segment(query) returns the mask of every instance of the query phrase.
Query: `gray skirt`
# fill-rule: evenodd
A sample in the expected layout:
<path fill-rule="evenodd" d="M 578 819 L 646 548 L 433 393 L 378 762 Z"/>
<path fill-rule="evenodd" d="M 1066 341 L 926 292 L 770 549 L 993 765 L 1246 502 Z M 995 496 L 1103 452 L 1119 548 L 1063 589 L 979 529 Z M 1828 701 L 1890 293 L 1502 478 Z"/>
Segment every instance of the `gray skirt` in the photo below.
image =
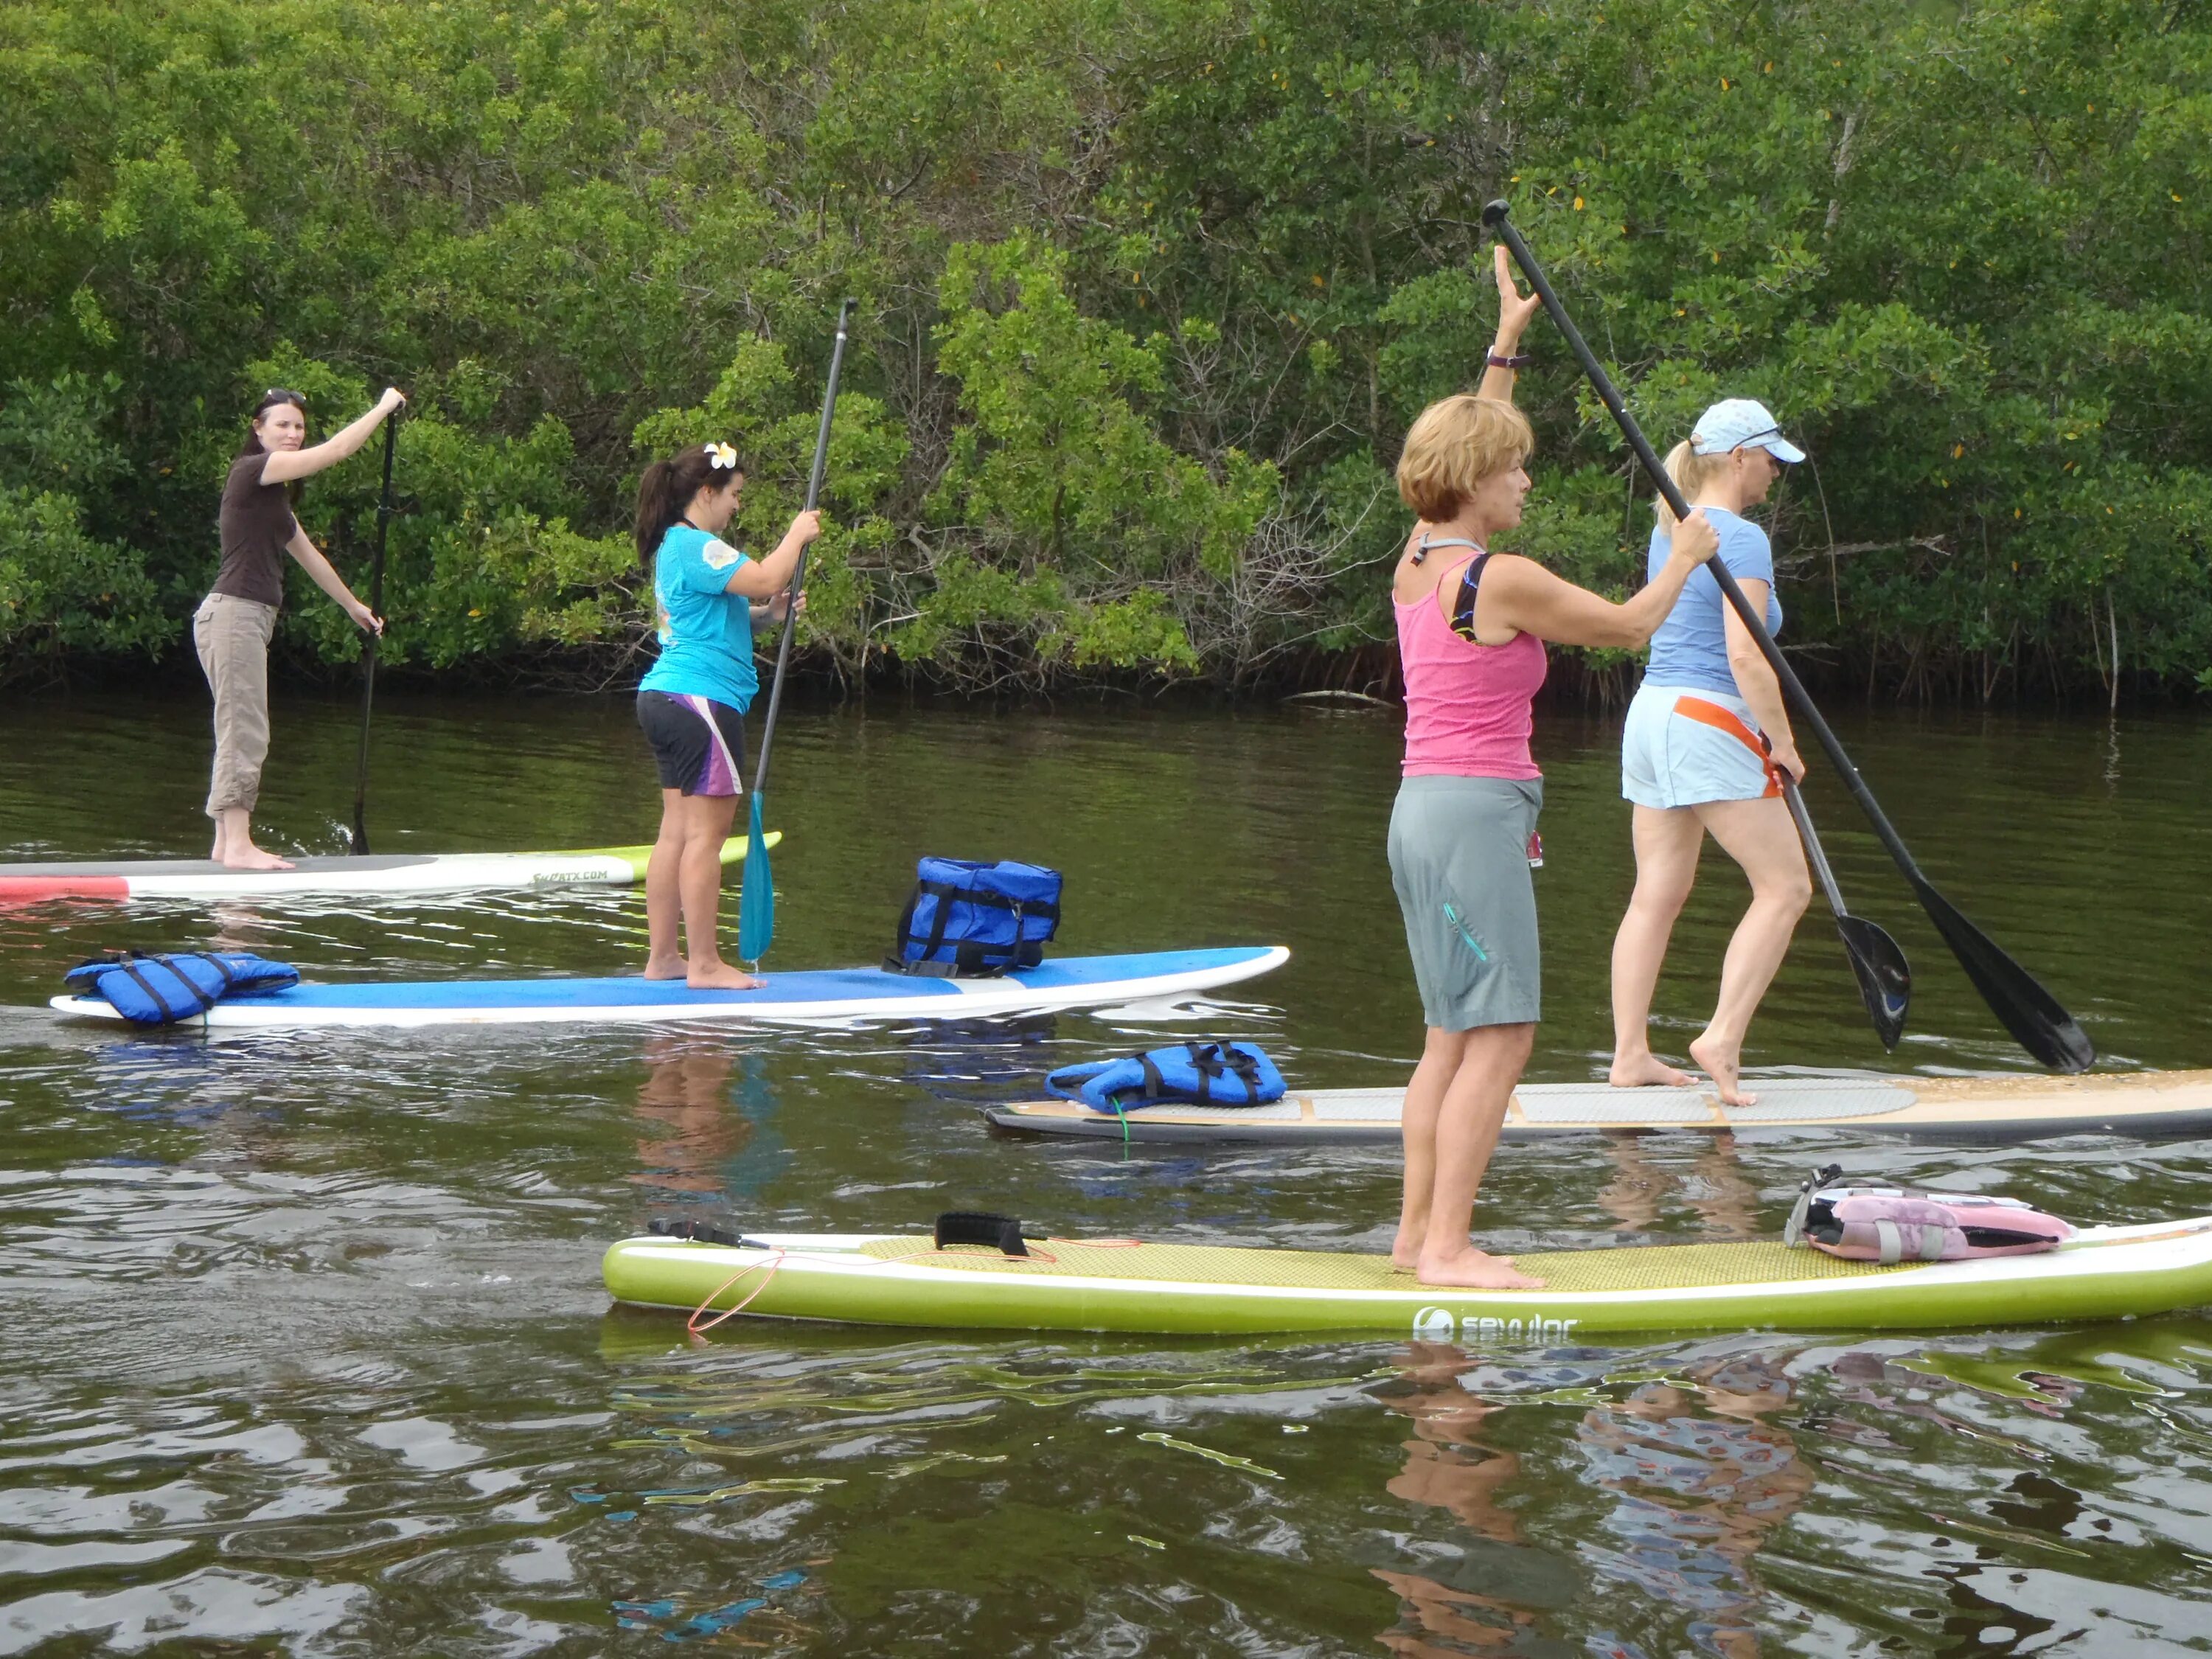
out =
<path fill-rule="evenodd" d="M 1538 1021 L 1540 1017 L 1540 957 L 1533 883 L 1527 850 L 1542 803 L 1541 781 L 1429 775 L 1403 779 L 1391 816 L 1388 848 L 1393 884 L 1401 906 L 1426 1026 L 1449 1031 Z"/>

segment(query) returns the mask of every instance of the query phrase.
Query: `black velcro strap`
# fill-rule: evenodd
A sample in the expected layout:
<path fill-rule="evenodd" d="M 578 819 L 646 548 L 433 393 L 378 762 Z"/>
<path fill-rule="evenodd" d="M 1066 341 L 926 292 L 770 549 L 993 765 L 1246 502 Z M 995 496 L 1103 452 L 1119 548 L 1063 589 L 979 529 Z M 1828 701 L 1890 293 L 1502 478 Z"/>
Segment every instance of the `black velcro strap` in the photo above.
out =
<path fill-rule="evenodd" d="M 895 951 L 886 955 L 883 965 L 886 971 L 917 977 L 958 977 L 957 963 L 924 960 L 908 961 L 901 952 Z"/>
<path fill-rule="evenodd" d="M 1025 1257 L 1029 1255 L 1018 1218 L 989 1212 L 947 1212 L 937 1216 L 934 1227 L 935 1247 L 939 1249 L 959 1244 L 994 1246 L 1008 1256 Z"/>
<path fill-rule="evenodd" d="M 1970 1247 L 1980 1249 L 1996 1249 L 2032 1246 L 2049 1247 L 2052 1242 L 2047 1236 L 1993 1226 L 1969 1224 L 1960 1229 Z"/>
<path fill-rule="evenodd" d="M 774 1249 L 771 1245 L 692 1219 L 675 1220 L 665 1218 L 653 1218 L 648 1222 L 647 1231 L 653 1236 L 705 1243 L 721 1246 L 765 1250 Z"/>

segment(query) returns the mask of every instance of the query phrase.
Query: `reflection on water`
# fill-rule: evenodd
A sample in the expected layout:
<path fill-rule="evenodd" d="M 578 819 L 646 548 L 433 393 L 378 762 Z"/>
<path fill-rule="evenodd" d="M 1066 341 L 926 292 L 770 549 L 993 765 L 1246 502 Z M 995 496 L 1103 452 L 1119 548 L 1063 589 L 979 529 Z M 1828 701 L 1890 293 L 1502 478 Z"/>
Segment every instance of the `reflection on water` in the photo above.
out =
<path fill-rule="evenodd" d="M 1686 1366 L 1679 1378 L 1643 1382 L 1616 1406 L 1595 1407 L 1586 1414 L 1577 1434 L 1588 1482 L 1613 1496 L 1601 1523 L 1607 1540 L 1584 1552 L 1599 1584 L 1632 1589 L 1687 1617 L 1685 1633 L 1694 1649 L 1728 1659 L 1747 1659 L 1760 1650 L 1754 1631 L 1758 1591 L 1749 1565 L 1768 1537 L 1795 1513 L 1814 1481 L 1789 1432 L 1766 1420 L 1790 1399 L 1790 1382 L 1766 1356 L 1739 1355 Z"/>
<path fill-rule="evenodd" d="M 2193 1316 L 2064 1331 L 1818 1338 L 1785 1332 L 1528 1352 L 1425 1344 L 989 1338 L 732 1321 L 694 1346 L 678 1318 L 606 1307 L 599 1254 L 655 1215 L 789 1231 L 922 1226 L 941 1208 L 992 1208 L 1056 1231 L 1380 1249 L 1396 1206 L 1391 1150 L 1064 1148 L 994 1139 L 975 1107 L 1029 1094 L 1050 1066 L 1194 1033 L 1252 1036 L 1319 1087 L 1403 1077 L 1420 1035 L 1379 851 L 1394 771 L 1387 721 L 1121 711 L 1109 714 L 798 714 L 788 738 L 775 967 L 878 957 L 921 853 L 1030 855 L 1068 870 L 1071 950 L 1282 939 L 1293 964 L 1201 1011 L 1142 1007 L 1009 1024 L 813 1031 L 503 1030 L 172 1037 L 57 1025 L 38 1006 L 64 966 L 101 949 L 237 945 L 332 977 L 606 972 L 635 959 L 643 920 L 635 893 L 500 894 L 393 905 L 44 907 L 0 915 L 0 1652 L 597 1653 L 641 1640 L 769 1653 L 1627 1655 L 2161 1653 L 2200 1644 L 2212 1579 L 2212 1324 Z M 2122 721 L 2118 774 L 2103 723 L 1872 721 L 1845 735 L 1946 890 L 2051 980 L 2122 1063 L 2212 1066 L 2203 1011 L 2212 865 L 2195 788 L 2212 755 L 2197 726 Z M 2204 1209 L 2212 1145 L 2086 1138 L 2017 1148 L 1867 1142 L 1826 1132 L 1791 1140 L 1597 1137 L 1506 1148 L 1486 1185 L 1484 1224 L 1520 1249 L 1771 1232 L 1808 1167 L 2017 1194 L 2069 1216 L 2124 1221 Z M 649 781 L 625 710 L 593 702 L 393 702 L 374 807 L 392 851 L 629 842 L 651 828 Z M 53 741 L 0 751 L 0 841 L 15 854 L 194 853 L 198 721 L 97 705 L 40 708 Z M 1605 1040 L 1604 953 L 1631 878 L 1606 729 L 1548 726 L 1544 927 L 1554 1001 L 1534 1074 L 1589 1078 Z M 1943 1072 L 2017 1065 L 1834 800 L 1817 799 L 1846 888 L 1925 963 L 1905 1065 Z M 1767 1066 L 1875 1064 L 1847 974 L 1822 929 L 1808 928 L 1757 1032 Z M 264 816 L 275 846 L 332 852 L 353 763 L 349 708 L 290 715 Z M 1678 1019 L 1692 1030 L 1739 897 L 1716 866 L 1678 938 Z"/>
<path fill-rule="evenodd" d="M 1657 1231 L 1663 1203 L 1672 1194 L 1698 1217 L 1697 1237 L 1710 1243 L 1747 1239 L 1760 1233 L 1759 1191 L 1737 1157 L 1735 1138 L 1732 1131 L 1712 1132 L 1681 1170 L 1654 1158 L 1644 1136 L 1607 1135 L 1603 1143 L 1618 1171 L 1600 1194 L 1599 1201 L 1624 1233 L 1648 1235 Z"/>
<path fill-rule="evenodd" d="M 775 1127 L 775 1100 L 766 1057 L 735 1048 L 729 1036 L 653 1030 L 642 1037 L 645 1078 L 635 1093 L 641 1136 L 637 1144 L 638 1170 L 627 1178 L 660 1200 L 646 1215 L 692 1219 L 683 1206 L 709 1202 L 717 1212 L 759 1194 L 782 1170 L 789 1154 Z"/>

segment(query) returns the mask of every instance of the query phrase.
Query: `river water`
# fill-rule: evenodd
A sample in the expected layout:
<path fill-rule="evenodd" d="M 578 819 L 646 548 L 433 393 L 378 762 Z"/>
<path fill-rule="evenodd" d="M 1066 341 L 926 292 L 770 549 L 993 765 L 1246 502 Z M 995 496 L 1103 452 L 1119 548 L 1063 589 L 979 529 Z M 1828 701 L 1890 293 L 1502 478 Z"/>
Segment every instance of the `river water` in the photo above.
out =
<path fill-rule="evenodd" d="M 1067 951 L 1279 940 L 1293 963 L 1196 1011 L 779 1034 L 599 1030 L 131 1038 L 62 1024 L 40 1006 L 67 965 L 102 949 L 248 945 L 325 978 L 622 971 L 642 948 L 639 897 L 568 891 L 402 904 L 0 910 L 0 1653 L 609 1654 L 679 1644 L 787 1654 L 2154 1654 L 2205 1650 L 2212 1625 L 2212 1324 L 2198 1315 L 2075 1328 L 1875 1338 L 1780 1333 L 1482 1352 L 1445 1345 L 980 1336 L 730 1322 L 695 1346 L 673 1319 L 611 1311 L 597 1273 L 604 1245 L 662 1214 L 795 1231 L 914 1228 L 945 1207 L 997 1208 L 1057 1231 L 1380 1250 L 1395 1211 L 1389 1149 L 1147 1154 L 994 1139 L 975 1106 L 1029 1096 L 1050 1065 L 1204 1031 L 1258 1037 L 1301 1083 L 1335 1086 L 1402 1079 L 1419 1023 L 1381 851 L 1396 769 L 1395 719 L 1358 708 L 1178 713 L 1135 703 L 1063 711 L 799 708 L 779 743 L 776 968 L 868 962 L 883 951 L 918 853 L 1029 858 L 1067 872 Z M 2118 1069 L 2212 1066 L 2211 724 L 2179 716 L 2118 723 L 1886 714 L 1845 721 L 1844 736 L 1939 885 L 2048 981 Z M 2134 1221 L 2212 1208 L 2212 1145 L 2086 1137 L 1998 1150 L 1808 1136 L 1713 1144 L 1678 1134 L 1504 1149 L 1476 1218 L 1500 1249 L 1688 1240 L 1777 1228 L 1808 1165 L 2016 1194 L 2081 1220 Z M 379 852 L 604 845 L 650 836 L 650 765 L 620 700 L 381 701 L 371 821 Z M 0 858 L 203 855 L 204 708 L 188 696 L 167 708 L 85 697 L 0 703 Z M 1808 792 L 1854 908 L 1891 927 L 1918 969 L 1911 1035 L 1884 1058 L 1824 924 L 1808 919 L 1747 1051 L 1750 1069 L 2024 1070 L 1828 778 Z M 1632 879 L 1609 726 L 1556 711 L 1542 718 L 1547 1015 L 1531 1075 L 1586 1079 L 1604 1064 L 1607 945 Z M 352 710 L 285 698 L 260 825 L 272 847 L 337 852 L 351 798 Z M 1659 1000 L 1662 1048 L 1697 1031 L 1741 884 L 1712 854 Z"/>

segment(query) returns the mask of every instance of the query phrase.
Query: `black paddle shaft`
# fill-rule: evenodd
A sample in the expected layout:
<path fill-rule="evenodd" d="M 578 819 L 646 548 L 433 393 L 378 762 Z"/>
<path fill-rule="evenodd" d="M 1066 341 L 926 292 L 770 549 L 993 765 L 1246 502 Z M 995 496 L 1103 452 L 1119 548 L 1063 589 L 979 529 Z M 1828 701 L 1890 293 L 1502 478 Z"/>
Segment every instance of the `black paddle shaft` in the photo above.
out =
<path fill-rule="evenodd" d="M 765 789 L 771 744 L 778 717 L 795 626 L 797 599 L 800 594 L 811 545 L 801 549 L 787 592 L 787 611 L 782 627 L 753 787 L 756 796 Z M 857 301 L 848 298 L 843 301 L 839 319 L 805 501 L 805 511 L 816 509 L 826 471 L 827 453 L 843 356 Z"/>
<path fill-rule="evenodd" d="M 1877 925 L 1850 915 L 1796 783 L 1784 777 L 1784 798 L 1797 829 L 1814 872 L 1830 908 L 1850 965 L 1875 1029 L 1886 1050 L 1893 1051 L 1902 1035 L 1911 994 L 1911 969 L 1895 940 Z"/>
<path fill-rule="evenodd" d="M 1495 200 L 1485 209 L 1484 218 L 1509 248 L 1577 357 L 1583 371 L 1609 410 L 1677 520 L 1686 518 L 1692 509 L 1554 292 L 1517 229 L 1510 221 L 1507 204 Z M 1918 875 L 1917 865 L 1765 626 L 1763 618 L 1755 614 L 1732 572 L 1717 556 L 1705 564 L 1846 785 L 1899 865 L 1911 876 Z"/>
<path fill-rule="evenodd" d="M 366 630 L 362 658 L 362 692 L 361 727 L 358 744 L 356 787 L 350 851 L 356 856 L 369 853 L 365 812 L 374 675 L 378 659 L 379 635 L 374 628 Z M 376 536 L 371 568 L 369 610 L 375 617 L 382 615 L 387 531 L 392 511 L 392 483 L 399 411 L 395 410 L 386 422 Z"/>
<path fill-rule="evenodd" d="M 1717 557 L 1705 564 L 1784 689 L 1985 1001 L 2023 1047 L 2045 1064 L 2069 1072 L 2084 1071 L 2094 1060 L 2094 1048 L 2072 1018 L 2045 989 L 1944 898 L 1929 882 L 1753 608 L 1730 570 Z M 1573 321 L 1510 216 L 1510 204 L 1496 199 L 1484 208 L 1483 220 L 1505 244 L 1638 457 L 1678 520 L 1688 516 L 1688 504 Z"/>

